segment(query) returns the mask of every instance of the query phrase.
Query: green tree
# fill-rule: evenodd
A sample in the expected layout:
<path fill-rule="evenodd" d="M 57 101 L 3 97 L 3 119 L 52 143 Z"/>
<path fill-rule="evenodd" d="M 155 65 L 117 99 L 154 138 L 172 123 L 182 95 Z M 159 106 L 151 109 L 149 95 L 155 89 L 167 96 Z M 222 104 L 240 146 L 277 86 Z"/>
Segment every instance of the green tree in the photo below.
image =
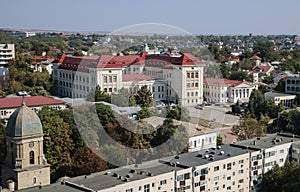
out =
<path fill-rule="evenodd" d="M 264 121 L 257 121 L 256 119 L 252 118 L 251 118 L 249 114 L 246 114 L 245 116 L 240 119 L 240 121 L 239 125 L 234 125 L 232 128 L 232 132 L 236 135 L 238 136 L 239 140 L 243 140 L 250 139 L 256 137 L 260 137 L 265 135 L 266 133 L 266 126 Z"/>
<path fill-rule="evenodd" d="M 118 106 L 125 107 L 130 106 L 135 103 L 130 99 L 132 98 L 130 94 L 127 89 L 123 88 L 121 88 L 117 94 L 111 94 L 111 102 L 114 104 Z"/>
<path fill-rule="evenodd" d="M 285 90 L 285 79 L 284 78 L 280 79 L 280 80 L 274 90 L 279 92 L 283 92 L 284 94 Z"/>
<path fill-rule="evenodd" d="M 174 119 L 177 120 L 181 121 L 185 121 L 189 122 L 190 119 L 189 112 L 186 108 L 181 106 L 182 105 L 177 105 L 174 109 L 169 109 L 167 112 L 167 114 L 166 118 Z"/>
<path fill-rule="evenodd" d="M 71 156 L 72 152 L 74 149 L 74 142 L 70 136 L 72 133 L 67 124 L 59 115 L 56 110 L 52 110 L 44 107 L 38 114 L 43 126 L 44 136 L 44 150 L 46 158 L 51 166 L 51 177 L 52 181 L 54 181 L 61 177 L 66 175 L 71 174 L 72 159 Z"/>
<path fill-rule="evenodd" d="M 149 107 L 143 107 L 142 110 L 140 110 L 137 114 L 136 113 L 137 117 L 138 120 L 147 118 L 151 116 Z"/>
<path fill-rule="evenodd" d="M 285 165 L 281 167 L 279 167 L 276 163 L 272 168 L 272 169 L 263 175 L 260 189 L 258 190 L 261 192 L 267 192 L 271 191 L 278 192 L 282 192 L 286 191 L 291 192 L 296 192 L 299 190 L 300 184 L 300 177 L 299 173 L 300 171 L 300 167 L 298 163 L 286 161 Z"/>
<path fill-rule="evenodd" d="M 217 137 L 217 146 L 223 145 L 223 140 L 221 136 L 219 134 Z"/>
<path fill-rule="evenodd" d="M 111 102 L 111 98 L 109 94 L 106 93 L 101 90 L 100 86 L 96 86 L 96 88 L 95 89 L 91 89 L 91 90 L 87 96 L 87 98 L 85 98 L 89 101 L 96 102 L 102 101 L 111 103 L 109 102 Z"/>
<path fill-rule="evenodd" d="M 152 105 L 153 100 L 151 91 L 150 91 L 146 85 L 145 85 L 141 87 L 142 88 L 138 90 L 136 95 L 135 96 L 136 104 L 142 107 L 150 107 L 151 103 Z"/>

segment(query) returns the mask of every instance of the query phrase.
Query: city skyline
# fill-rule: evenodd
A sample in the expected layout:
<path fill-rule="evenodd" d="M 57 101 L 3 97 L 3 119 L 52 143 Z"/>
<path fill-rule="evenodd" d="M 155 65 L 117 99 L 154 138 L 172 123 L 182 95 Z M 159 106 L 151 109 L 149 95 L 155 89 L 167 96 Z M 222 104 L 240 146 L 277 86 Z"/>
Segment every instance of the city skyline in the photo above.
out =
<path fill-rule="evenodd" d="M 300 15 L 297 11 L 300 2 L 293 0 L 284 1 L 262 2 L 257 0 L 249 1 L 243 1 L 231 0 L 226 2 L 214 0 L 205 2 L 192 0 L 187 2 L 166 0 L 161 2 L 157 0 L 142 3 L 136 0 L 128 1 L 118 1 L 116 0 L 103 2 L 92 0 L 87 2 L 66 0 L 62 1 L 55 0 L 51 1 L 37 1 L 35 0 L 21 1 L 12 0 L 1 2 L 2 11 L 2 15 L 7 15 L 6 19 L 0 21 L 1 28 L 22 29 L 29 29 L 81 32 L 97 31 L 110 32 L 133 25 L 145 23 L 159 23 L 174 26 L 180 28 L 193 34 L 214 35 L 245 35 L 252 33 L 255 35 L 278 35 L 282 34 L 293 35 L 300 33 L 300 26 L 296 25 Z"/>

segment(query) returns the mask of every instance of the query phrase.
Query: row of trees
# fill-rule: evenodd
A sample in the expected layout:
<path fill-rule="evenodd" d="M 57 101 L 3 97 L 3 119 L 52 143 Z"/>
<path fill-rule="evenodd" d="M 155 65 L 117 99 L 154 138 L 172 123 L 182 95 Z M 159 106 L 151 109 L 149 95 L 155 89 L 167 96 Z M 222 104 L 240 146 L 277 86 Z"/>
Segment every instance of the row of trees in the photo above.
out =
<path fill-rule="evenodd" d="M 263 176 L 261 186 L 259 190 L 261 192 L 270 192 L 268 191 L 277 192 L 295 192 L 299 191 L 300 183 L 300 165 L 295 162 L 291 162 L 287 161 L 284 166 L 280 167 L 276 164 L 274 165 L 272 169 L 265 174 Z"/>
<path fill-rule="evenodd" d="M 90 148 L 86 146 L 80 135 L 76 125 L 74 121 L 74 117 L 72 111 L 67 110 L 61 111 L 53 110 L 49 108 L 44 107 L 38 114 L 43 126 L 44 136 L 44 152 L 49 164 L 51 164 L 51 178 L 52 182 L 56 181 L 59 178 L 67 175 L 72 177 L 75 176 L 82 175 L 104 170 L 108 168 L 108 164 L 98 156 L 92 152 Z"/>

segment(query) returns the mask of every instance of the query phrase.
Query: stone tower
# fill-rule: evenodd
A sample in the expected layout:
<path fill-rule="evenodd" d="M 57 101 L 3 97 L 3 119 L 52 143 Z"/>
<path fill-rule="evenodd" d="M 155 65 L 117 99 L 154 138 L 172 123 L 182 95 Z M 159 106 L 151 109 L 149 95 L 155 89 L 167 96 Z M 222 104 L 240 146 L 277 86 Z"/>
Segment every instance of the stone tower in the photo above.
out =
<path fill-rule="evenodd" d="M 2 165 L 2 184 L 12 190 L 18 190 L 32 187 L 37 186 L 41 186 L 45 185 L 50 184 L 50 166 L 47 162 L 44 156 L 43 149 L 43 131 L 41 122 L 39 118 L 36 113 L 25 105 L 25 103 L 22 103 L 22 106 L 13 113 L 10 118 L 7 125 L 6 130 L 6 138 L 7 152 L 6 159 Z"/>

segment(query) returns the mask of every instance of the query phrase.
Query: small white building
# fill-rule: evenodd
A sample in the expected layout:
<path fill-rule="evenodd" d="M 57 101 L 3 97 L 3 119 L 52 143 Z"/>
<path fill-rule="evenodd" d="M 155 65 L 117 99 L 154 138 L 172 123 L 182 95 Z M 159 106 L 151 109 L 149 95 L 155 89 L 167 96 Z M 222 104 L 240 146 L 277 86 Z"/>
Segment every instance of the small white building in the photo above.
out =
<path fill-rule="evenodd" d="M 214 103 L 218 103 L 233 102 L 242 101 L 246 102 L 249 100 L 252 90 L 255 89 L 255 85 L 249 82 L 245 81 L 240 81 L 225 79 L 219 79 L 205 78 L 204 81 L 204 97 L 206 98 L 207 102 Z"/>
<path fill-rule="evenodd" d="M 270 99 L 274 101 L 276 105 L 280 105 L 278 104 L 283 103 L 285 108 L 291 108 L 293 105 L 295 101 L 296 97 L 296 95 L 285 94 L 276 92 L 267 92 L 264 94 L 264 98 L 266 99 Z"/>

